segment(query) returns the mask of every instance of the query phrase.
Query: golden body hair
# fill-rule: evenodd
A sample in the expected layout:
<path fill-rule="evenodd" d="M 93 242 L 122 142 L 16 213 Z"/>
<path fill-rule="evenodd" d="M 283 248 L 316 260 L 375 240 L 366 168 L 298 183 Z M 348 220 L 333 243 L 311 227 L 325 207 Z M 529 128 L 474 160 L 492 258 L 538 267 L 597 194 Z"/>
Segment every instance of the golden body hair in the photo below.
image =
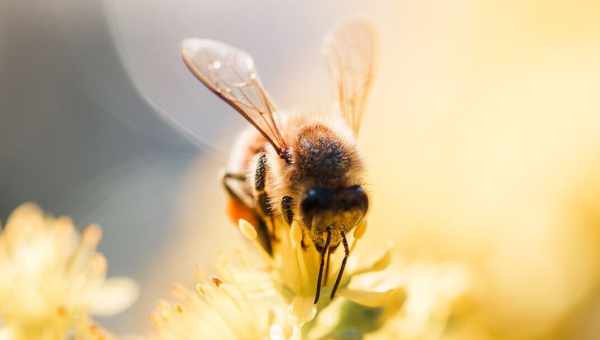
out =
<path fill-rule="evenodd" d="M 265 190 L 271 209 L 271 213 L 277 217 L 287 218 L 281 204 L 283 197 L 290 197 L 292 202 L 291 208 L 293 219 L 307 231 L 315 245 L 324 246 L 325 236 L 324 228 L 331 225 L 339 226 L 345 233 L 355 226 L 352 214 L 331 214 L 309 225 L 301 218 L 300 205 L 304 193 L 311 187 L 346 188 L 363 184 L 363 164 L 358 151 L 354 135 L 338 112 L 329 115 L 317 114 L 299 114 L 284 116 L 280 123 L 291 156 L 289 162 L 281 158 L 264 137 L 255 129 L 249 128 L 241 134 L 234 147 L 228 168 L 229 173 L 245 174 L 245 179 L 238 189 L 254 198 L 247 206 L 263 218 L 267 218 L 258 205 L 258 196 L 262 193 L 255 190 L 258 159 L 262 154 L 266 155 L 266 167 Z M 341 240 L 340 233 L 334 233 L 330 242 L 332 247 L 337 247 Z M 230 212 L 230 218 L 236 221 L 241 215 L 250 216 L 247 211 Z"/>

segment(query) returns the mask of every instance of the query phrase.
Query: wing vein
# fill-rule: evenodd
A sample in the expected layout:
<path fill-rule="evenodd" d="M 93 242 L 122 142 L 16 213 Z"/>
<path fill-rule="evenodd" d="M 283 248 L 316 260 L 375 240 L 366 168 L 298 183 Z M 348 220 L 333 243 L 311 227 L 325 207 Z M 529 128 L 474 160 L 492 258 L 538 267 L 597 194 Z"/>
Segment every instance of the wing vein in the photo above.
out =
<path fill-rule="evenodd" d="M 220 42 L 200 39 L 188 39 L 183 42 L 182 55 L 184 63 L 193 74 L 199 80 L 210 90 L 233 108 L 259 131 L 274 148 L 282 158 L 286 154 L 287 146 L 278 126 L 276 116 L 277 110 L 260 82 L 252 59 L 247 53 Z"/>

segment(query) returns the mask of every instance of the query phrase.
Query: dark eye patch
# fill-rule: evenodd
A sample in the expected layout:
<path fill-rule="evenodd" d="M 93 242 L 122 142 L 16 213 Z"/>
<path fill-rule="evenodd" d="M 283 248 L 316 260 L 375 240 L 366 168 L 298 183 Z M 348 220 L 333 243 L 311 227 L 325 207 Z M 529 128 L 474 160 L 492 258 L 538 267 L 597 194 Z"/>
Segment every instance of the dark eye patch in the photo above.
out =
<path fill-rule="evenodd" d="M 331 209 L 334 203 L 334 195 L 333 190 L 326 188 L 311 188 L 307 193 L 301 204 L 301 209 L 305 214 L 309 214 Z"/>
<path fill-rule="evenodd" d="M 336 210 L 340 210 L 345 211 L 357 209 L 361 210 L 366 211 L 368 207 L 368 198 L 366 194 L 361 186 L 356 185 L 346 188 L 342 189 L 337 193 L 336 198 L 335 206 Z"/>
<path fill-rule="evenodd" d="M 366 211 L 368 207 L 368 198 L 361 186 L 356 185 L 350 187 L 338 189 L 334 189 L 318 187 L 310 189 L 301 203 L 302 213 L 310 215 L 325 211 L 345 211 L 358 209 L 361 210 Z"/>

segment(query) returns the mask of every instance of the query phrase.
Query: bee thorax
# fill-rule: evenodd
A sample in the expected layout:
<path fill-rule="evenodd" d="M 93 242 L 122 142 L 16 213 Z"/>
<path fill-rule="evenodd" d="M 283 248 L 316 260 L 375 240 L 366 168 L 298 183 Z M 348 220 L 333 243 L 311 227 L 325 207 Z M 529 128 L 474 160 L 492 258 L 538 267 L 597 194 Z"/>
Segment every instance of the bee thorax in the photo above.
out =
<path fill-rule="evenodd" d="M 305 128 L 299 135 L 295 145 L 294 156 L 295 166 L 292 181 L 296 183 L 303 183 L 310 182 L 315 185 L 326 186 L 343 186 L 350 174 L 352 168 L 357 166 L 357 164 L 352 147 L 346 144 L 327 127 L 320 125 Z"/>

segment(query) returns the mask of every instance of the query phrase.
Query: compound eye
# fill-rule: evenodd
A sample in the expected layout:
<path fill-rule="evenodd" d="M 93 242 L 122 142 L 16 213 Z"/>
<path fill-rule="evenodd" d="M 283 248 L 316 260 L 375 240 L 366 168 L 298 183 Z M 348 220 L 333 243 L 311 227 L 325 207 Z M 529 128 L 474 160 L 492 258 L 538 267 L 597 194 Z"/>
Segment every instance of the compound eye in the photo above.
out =
<path fill-rule="evenodd" d="M 307 193 L 301 204 L 301 208 L 304 213 L 308 213 L 316 211 L 318 209 L 320 201 L 319 199 L 319 195 L 316 189 L 310 189 Z"/>
<path fill-rule="evenodd" d="M 368 208 L 368 199 L 367 195 L 361 186 L 356 185 L 346 188 L 340 195 L 339 203 L 338 208 L 342 210 L 354 210 L 356 209 L 361 210 L 365 213 Z"/>
<path fill-rule="evenodd" d="M 353 194 L 353 195 L 358 196 L 366 195 L 366 194 L 361 186 L 357 185 L 355 185 L 348 187 L 347 191 Z"/>
<path fill-rule="evenodd" d="M 331 204 L 332 197 L 332 193 L 328 189 L 322 188 L 313 188 L 308 190 L 305 197 L 302 202 L 301 205 L 302 212 L 306 214 L 311 214 L 328 209 Z"/>

